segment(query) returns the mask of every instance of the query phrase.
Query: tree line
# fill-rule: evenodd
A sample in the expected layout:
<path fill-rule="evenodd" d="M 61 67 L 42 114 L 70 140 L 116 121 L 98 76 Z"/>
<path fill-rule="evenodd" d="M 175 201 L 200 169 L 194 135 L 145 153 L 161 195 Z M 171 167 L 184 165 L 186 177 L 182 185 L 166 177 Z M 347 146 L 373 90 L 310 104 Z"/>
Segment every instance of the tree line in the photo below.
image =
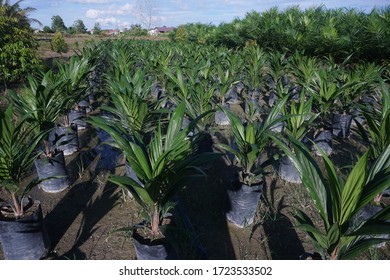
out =
<path fill-rule="evenodd" d="M 84 34 L 88 32 L 88 31 L 82 19 L 75 20 L 72 26 L 68 27 L 67 28 L 62 18 L 58 15 L 54 15 L 51 19 L 51 26 L 44 26 L 43 28 L 43 32 L 48 33 L 53 33 L 58 32 L 72 34 Z M 101 32 L 101 28 L 99 23 L 96 23 L 94 27 L 94 33 L 99 33 Z"/>

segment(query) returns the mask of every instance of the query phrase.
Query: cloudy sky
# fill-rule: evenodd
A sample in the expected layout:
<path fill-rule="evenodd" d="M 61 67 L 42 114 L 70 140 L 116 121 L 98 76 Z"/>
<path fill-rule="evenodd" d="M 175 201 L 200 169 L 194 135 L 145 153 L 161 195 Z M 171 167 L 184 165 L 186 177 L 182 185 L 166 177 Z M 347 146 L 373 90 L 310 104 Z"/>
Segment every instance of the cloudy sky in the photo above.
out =
<path fill-rule="evenodd" d="M 374 7 L 382 7 L 390 4 L 390 0 L 329 0 L 317 1 L 311 0 L 307 1 L 303 0 L 203 0 L 191 1 L 169 0 L 143 0 L 149 2 L 154 2 L 153 9 L 153 26 L 176 26 L 191 22 L 211 23 L 217 25 L 222 22 L 229 22 L 235 18 L 243 18 L 247 12 L 254 10 L 260 12 L 268 9 L 272 7 L 277 6 L 281 9 L 294 5 L 298 5 L 303 9 L 324 3 L 326 8 L 344 7 L 355 8 L 369 12 Z M 38 10 L 30 15 L 30 16 L 39 20 L 45 25 L 51 26 L 51 16 L 58 15 L 62 17 L 67 27 L 73 25 L 74 21 L 79 19 L 83 20 L 87 28 L 92 28 L 95 22 L 99 22 L 102 28 L 117 28 L 122 29 L 136 23 L 142 23 L 137 12 L 137 0 L 28 0 L 22 1 L 22 7 L 33 7 Z"/>

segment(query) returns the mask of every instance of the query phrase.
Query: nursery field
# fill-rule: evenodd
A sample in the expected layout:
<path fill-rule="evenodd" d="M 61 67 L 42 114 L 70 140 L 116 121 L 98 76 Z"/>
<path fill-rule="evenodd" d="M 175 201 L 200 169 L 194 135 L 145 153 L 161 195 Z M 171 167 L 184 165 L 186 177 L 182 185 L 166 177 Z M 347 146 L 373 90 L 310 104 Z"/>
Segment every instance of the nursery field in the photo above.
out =
<path fill-rule="evenodd" d="M 125 194 L 120 188 L 107 182 L 108 173 L 124 174 L 124 160 L 117 152 L 107 145 L 103 145 L 92 127 L 80 134 L 80 139 L 88 144 L 77 154 L 67 158 L 67 167 L 74 182 L 70 188 L 58 194 L 49 194 L 37 188 L 30 195 L 41 201 L 45 218 L 45 222 L 51 241 L 51 252 L 45 259 L 94 260 L 114 260 L 137 259 L 129 234 L 112 232 L 137 221 L 139 209 Z M 190 219 L 203 254 L 199 256 L 192 248 L 184 248 L 183 251 L 189 259 L 204 259 L 279 260 L 291 260 L 296 259 L 305 252 L 310 252 L 315 250 L 308 237 L 298 229 L 294 228 L 291 212 L 293 206 L 302 208 L 320 222 L 309 196 L 303 186 L 281 180 L 274 174 L 267 175 L 264 196 L 257 210 L 253 224 L 242 229 L 237 229 L 227 221 L 224 213 L 227 204 L 226 186 L 230 180 L 221 180 L 231 175 L 224 162 L 220 161 L 211 167 L 207 174 L 207 183 L 193 183 L 193 189 L 184 190 L 182 194 L 185 199 Z M 390 259 L 390 248 L 389 243 L 382 249 L 372 249 L 359 257 L 363 259 Z M 355 153 L 356 142 L 347 140 L 337 144 L 341 151 L 337 156 L 341 162 Z M 87 163 L 82 164 L 80 158 L 83 153 L 89 155 Z M 116 169 L 109 169 L 116 163 Z M 98 163 L 103 155 L 102 164 Z"/>
<path fill-rule="evenodd" d="M 236 50 L 226 48 L 177 43 L 120 39 L 86 43 L 78 56 L 71 56 L 66 63 L 59 64 L 51 70 L 28 77 L 26 88 L 6 93 L 8 106 L 1 111 L 0 177 L 5 186 L 0 189 L 0 197 L 4 202 L 1 213 L 8 221 L 12 212 L 21 222 L 28 212 L 29 197 L 41 202 L 43 222 L 36 227 L 46 229 L 38 258 L 51 259 L 225 259 L 390 259 L 389 229 L 390 211 L 390 117 L 389 68 L 385 63 L 364 61 L 351 56 L 346 59 L 307 56 L 303 53 L 268 51 L 254 45 Z M 41 167 L 56 166 L 58 174 Z M 2 254 L 3 259 L 13 258 L 12 249 L 7 249 L 8 258 Z M 6 239 L 0 235 L 3 253 Z M 155 254 L 149 246 L 159 248 Z"/>

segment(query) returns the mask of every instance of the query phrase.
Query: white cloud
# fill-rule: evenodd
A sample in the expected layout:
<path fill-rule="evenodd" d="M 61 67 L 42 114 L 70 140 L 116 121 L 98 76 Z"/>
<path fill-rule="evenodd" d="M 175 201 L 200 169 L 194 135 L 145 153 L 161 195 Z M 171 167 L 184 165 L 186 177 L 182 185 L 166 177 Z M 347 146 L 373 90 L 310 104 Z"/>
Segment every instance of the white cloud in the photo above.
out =
<path fill-rule="evenodd" d="M 90 9 L 86 11 L 86 17 L 89 18 L 95 19 L 99 17 L 102 12 L 102 11 L 97 10 L 93 9 Z"/>
<path fill-rule="evenodd" d="M 97 18 L 96 21 L 97 22 L 104 25 L 115 25 L 120 21 L 116 18 L 114 17 L 110 17 L 108 18 Z"/>
<path fill-rule="evenodd" d="M 117 28 L 121 29 L 130 28 L 130 27 L 132 23 L 131 23 L 127 21 L 123 21 L 115 17 L 108 17 L 106 18 L 98 18 L 97 17 L 96 22 L 100 23 L 103 26 L 105 26 L 113 28 Z"/>
<path fill-rule="evenodd" d="M 118 7 L 115 5 L 110 7 L 106 9 L 88 9 L 86 12 L 86 17 L 88 18 L 95 19 L 104 16 L 112 15 L 110 16 L 119 15 L 124 15 L 133 14 L 134 12 L 133 7 L 131 4 L 127 3 L 125 5 Z"/>

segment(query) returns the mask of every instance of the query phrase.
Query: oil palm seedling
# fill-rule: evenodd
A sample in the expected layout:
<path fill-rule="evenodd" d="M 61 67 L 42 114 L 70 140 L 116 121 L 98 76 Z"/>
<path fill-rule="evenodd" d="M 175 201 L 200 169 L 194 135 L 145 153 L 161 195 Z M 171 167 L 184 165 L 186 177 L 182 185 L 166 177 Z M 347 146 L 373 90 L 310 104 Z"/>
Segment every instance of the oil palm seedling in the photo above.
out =
<path fill-rule="evenodd" d="M 200 64 L 192 69 L 185 69 L 184 71 L 178 68 L 175 69 L 177 75 L 173 75 L 167 72 L 167 76 L 170 77 L 171 87 L 171 93 L 170 98 L 175 105 L 177 105 L 184 102 L 186 106 L 186 118 L 189 120 L 193 120 L 202 115 L 205 116 L 197 122 L 197 132 L 202 133 L 206 133 L 212 124 L 212 114 L 205 114 L 213 110 L 212 98 L 214 97 L 215 86 L 211 84 L 209 79 L 211 75 L 210 70 L 210 61 L 203 61 L 204 64 Z"/>
<path fill-rule="evenodd" d="M 320 69 L 316 74 L 316 78 L 312 80 L 312 81 L 307 88 L 308 92 L 314 97 L 313 108 L 319 113 L 319 117 L 318 129 L 315 134 L 316 136 L 314 141 L 329 155 L 333 152 L 333 143 L 332 119 L 337 107 L 336 104 L 342 95 L 348 93 L 348 88 L 352 87 L 354 83 L 347 83 L 341 84 L 337 83 L 335 77 L 338 73 L 335 71 L 328 71 L 325 69 Z M 320 155 L 318 151 L 315 152 Z"/>
<path fill-rule="evenodd" d="M 311 155 L 308 149 L 300 142 L 292 138 L 288 139 L 294 149 L 294 154 L 278 137 L 272 137 L 276 144 L 290 157 L 299 173 L 302 181 L 312 199 L 321 218 L 322 225 L 315 225 L 311 218 L 301 210 L 297 209 L 294 215 L 298 228 L 302 229 L 311 239 L 317 251 L 326 259 L 353 259 L 373 245 L 389 240 L 381 235 L 390 233 L 390 206 L 385 207 L 364 221 L 354 222 L 355 216 L 365 207 L 372 202 L 377 195 L 390 185 L 390 146 L 386 147 L 372 165 L 368 164 L 369 151 L 365 152 L 355 164 L 345 180 L 338 174 L 334 165 L 323 150 L 319 147 L 326 169 L 321 169 Z"/>
<path fill-rule="evenodd" d="M 381 79 L 379 84 L 380 84 L 379 90 L 381 97 L 380 107 L 370 105 L 366 104 L 361 104 L 360 109 L 364 117 L 366 125 L 364 126 L 356 121 L 358 132 L 365 144 L 369 147 L 370 155 L 370 159 L 374 159 L 378 157 L 386 148 L 390 143 L 390 137 L 389 133 L 390 125 L 390 95 L 389 88 L 385 81 Z"/>
<path fill-rule="evenodd" d="M 65 96 L 67 102 L 64 105 L 62 113 L 65 118 L 65 126 L 69 127 L 70 124 L 76 124 L 79 131 L 86 128 L 87 124 L 85 120 L 86 113 L 85 106 L 80 103 L 87 98 L 87 90 L 89 86 L 87 82 L 87 77 L 93 70 L 95 66 L 92 66 L 88 57 L 79 58 L 78 56 L 72 56 L 70 59 L 68 64 L 58 64 L 58 71 L 54 78 L 56 79 L 55 83 L 59 82 L 62 94 Z M 87 100 L 86 103 L 90 103 Z"/>
<path fill-rule="evenodd" d="M 311 81 L 315 78 L 316 73 L 319 68 L 319 63 L 317 58 L 315 57 L 311 57 L 307 56 L 302 53 L 298 52 L 297 52 L 292 55 L 290 63 L 291 63 L 290 67 L 292 72 L 295 76 L 297 80 L 297 83 L 303 87 L 307 87 Z"/>
<path fill-rule="evenodd" d="M 181 103 L 175 110 L 172 115 L 165 132 L 160 122 L 149 142 L 134 133 L 129 137 L 125 137 L 118 127 L 106 125 L 103 127 L 115 141 L 115 145 L 121 149 L 137 175 L 138 181 L 126 176 L 110 176 L 110 181 L 131 192 L 135 200 L 142 209 L 144 221 L 130 229 L 136 231 L 134 237 L 134 243 L 139 259 L 152 258 L 169 258 L 168 250 L 161 255 L 145 255 L 141 250 L 138 237 L 143 231 L 149 239 L 149 243 L 156 243 L 156 239 L 165 238 L 164 226 L 169 220 L 168 214 L 172 209 L 175 196 L 180 190 L 194 180 L 205 175 L 198 167 L 202 164 L 218 157 L 218 154 L 210 153 L 193 154 L 193 141 L 187 136 L 201 116 L 184 128 L 182 126 L 185 110 L 185 104 Z"/>
<path fill-rule="evenodd" d="M 261 122 L 250 122 L 244 123 L 236 116 L 232 112 L 225 109 L 221 108 L 228 117 L 231 124 L 232 134 L 234 145 L 230 146 L 222 143 L 216 145 L 234 156 L 234 162 L 239 170 L 232 182 L 232 186 L 228 187 L 228 195 L 230 203 L 230 207 L 227 212 L 227 219 L 234 224 L 241 228 L 252 223 L 261 196 L 263 184 L 263 168 L 268 162 L 260 164 L 260 158 L 270 139 L 271 129 L 276 123 L 281 122 L 288 117 L 279 117 L 279 113 L 285 104 L 285 100 L 281 100 L 270 112 L 266 118 Z"/>
<path fill-rule="evenodd" d="M 142 70 L 137 70 L 132 78 L 122 78 L 127 80 L 123 86 L 123 88 L 121 82 L 117 83 L 117 79 L 113 78 L 107 79 L 109 91 L 111 97 L 110 104 L 101 106 L 102 112 L 107 112 L 114 118 L 92 118 L 93 122 L 96 120 L 100 120 L 102 122 L 115 122 L 124 129 L 128 133 L 136 133 L 140 135 L 144 135 L 152 131 L 156 127 L 155 124 L 156 116 L 159 111 L 157 109 L 158 106 L 156 102 L 150 101 L 147 100 L 151 85 L 152 84 L 139 77 L 143 77 Z"/>
<path fill-rule="evenodd" d="M 5 259 L 39 259 L 45 256 L 48 249 L 48 241 L 47 234 L 44 230 L 42 212 L 39 200 L 34 200 L 28 196 L 31 189 L 42 181 L 38 179 L 33 179 L 26 182 L 22 182 L 28 177 L 35 160 L 39 157 L 38 147 L 47 132 L 43 131 L 36 132 L 33 126 L 27 123 L 25 116 L 15 123 L 13 116 L 13 107 L 11 104 L 4 112 L 0 112 L 0 186 L 1 192 L 4 197 L 0 197 L 0 241 Z"/>
<path fill-rule="evenodd" d="M 292 98 L 288 104 L 290 106 L 285 106 L 282 110 L 284 116 L 291 116 L 285 120 L 285 128 L 283 132 L 284 134 L 297 140 L 302 142 L 305 138 L 305 137 L 312 128 L 313 123 L 319 114 L 312 113 L 312 105 L 313 97 L 306 97 L 304 90 L 302 90 L 298 102 L 293 99 Z M 279 175 L 283 180 L 294 183 L 301 183 L 299 175 L 294 166 L 292 162 L 286 154 L 280 160 L 278 170 Z M 290 147 L 292 151 L 293 152 L 292 146 Z"/>
<path fill-rule="evenodd" d="M 63 95 L 60 89 L 61 82 L 54 82 L 53 74 L 50 70 L 37 79 L 32 76 L 28 76 L 29 86 L 24 89 L 20 95 L 10 91 L 10 97 L 11 101 L 14 105 L 16 111 L 21 118 L 26 118 L 26 121 L 34 127 L 37 133 L 42 132 L 47 132 L 47 136 L 43 139 L 44 153 L 34 162 L 40 179 L 58 176 L 60 177 L 44 181 L 40 184 L 43 190 L 47 192 L 58 192 L 63 190 L 70 186 L 69 180 L 65 166 L 65 161 L 63 152 L 57 150 L 50 145 L 49 140 L 49 132 L 53 129 L 55 124 L 58 120 L 64 107 L 69 103 L 71 96 Z"/>
<path fill-rule="evenodd" d="M 255 45 L 255 47 L 246 48 L 245 52 L 248 62 L 245 67 L 247 80 L 246 78 L 245 83 L 247 86 L 247 90 L 244 102 L 245 106 L 244 111 L 249 115 L 249 119 L 253 119 L 260 116 L 261 112 L 260 103 L 260 93 L 262 69 L 266 63 L 266 57 L 265 52 L 261 49 Z"/>
<path fill-rule="evenodd" d="M 222 63 L 218 63 L 215 69 L 216 80 L 217 82 L 216 89 L 214 93 L 214 98 L 213 103 L 220 105 L 225 108 L 229 108 L 229 104 L 226 101 L 226 96 L 229 90 L 232 86 L 234 82 L 234 78 L 231 73 L 229 69 L 225 69 Z M 221 110 L 217 110 L 215 114 L 215 123 L 218 125 L 228 125 L 229 123 L 228 119 L 225 113 Z"/>
<path fill-rule="evenodd" d="M 109 104 L 101 105 L 101 109 L 102 115 L 90 117 L 89 122 L 99 127 L 103 128 L 107 126 L 115 127 L 122 130 L 122 134 L 130 136 L 136 134 L 139 138 L 148 137 L 153 130 L 157 127 L 157 119 L 163 111 L 158 109 L 158 104 L 157 100 L 150 100 L 149 95 L 151 86 L 151 82 L 144 79 L 145 75 L 143 69 L 137 69 L 132 76 L 126 69 L 126 75 L 121 74 L 117 76 L 107 76 L 108 89 L 110 93 L 110 99 Z M 126 161 L 126 174 L 136 180 L 138 180 L 134 171 L 128 161 Z"/>
<path fill-rule="evenodd" d="M 266 66 L 267 68 L 265 77 L 266 79 L 266 88 L 268 95 L 268 104 L 271 108 L 274 105 L 277 98 L 282 98 L 288 93 L 288 89 L 290 85 L 290 79 L 287 75 L 287 69 L 289 58 L 286 53 L 282 53 L 278 51 L 267 54 L 268 58 Z"/>
<path fill-rule="evenodd" d="M 367 81 L 362 77 L 366 76 L 368 79 L 369 73 L 367 72 L 376 68 L 368 68 L 366 73 L 363 74 L 358 71 L 350 69 L 347 70 L 337 71 L 336 83 L 340 85 L 340 87 L 344 87 L 342 93 L 338 95 L 338 96 L 334 105 L 334 111 L 332 117 L 332 127 L 333 135 L 339 138 L 347 138 L 349 135 L 353 116 L 352 113 L 355 108 L 359 100 L 365 91 L 367 87 Z"/>
<path fill-rule="evenodd" d="M 79 150 L 79 144 L 77 131 L 86 128 L 86 123 L 84 119 L 86 114 L 86 110 L 89 106 L 89 101 L 86 100 L 88 87 L 87 78 L 93 69 L 93 68 L 90 64 L 90 59 L 87 57 L 80 58 L 76 56 L 70 58 L 69 63 L 65 65 L 58 63 L 58 70 L 56 74 L 52 76 L 51 84 L 58 84 L 58 87 L 61 91 L 61 98 L 63 98 L 61 113 L 62 121 L 56 121 L 57 124 L 50 134 L 49 141 L 53 148 L 63 152 L 65 156 L 71 155 Z M 76 106 L 76 110 L 72 109 Z"/>

